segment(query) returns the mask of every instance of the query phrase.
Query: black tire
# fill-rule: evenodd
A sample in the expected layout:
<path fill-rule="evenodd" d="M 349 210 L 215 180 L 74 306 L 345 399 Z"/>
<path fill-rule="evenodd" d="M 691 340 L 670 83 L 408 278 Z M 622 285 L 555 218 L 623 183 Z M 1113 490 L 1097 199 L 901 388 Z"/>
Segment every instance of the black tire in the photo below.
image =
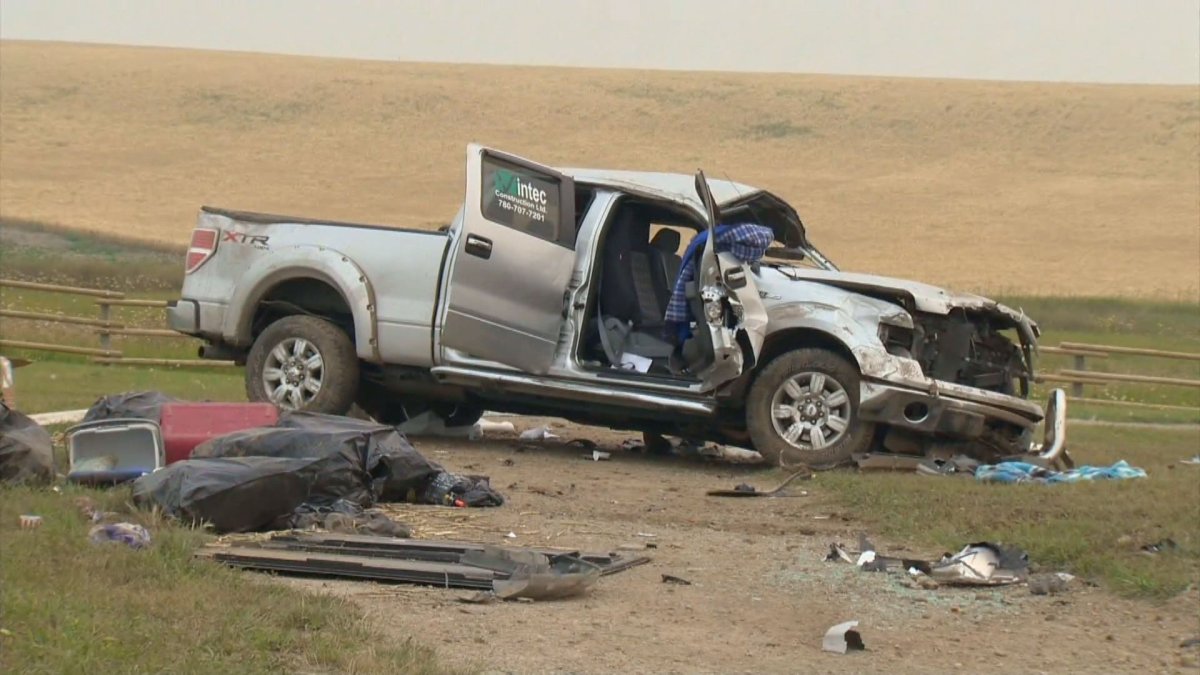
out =
<path fill-rule="evenodd" d="M 802 464 L 814 469 L 824 470 L 848 463 L 853 455 L 868 451 L 873 439 L 875 425 L 862 422 L 858 416 L 860 388 L 860 376 L 857 369 L 843 357 L 828 350 L 810 348 L 796 350 L 780 355 L 765 366 L 751 386 L 747 400 L 746 414 L 747 424 L 754 447 L 769 464 L 788 466 Z M 803 429 L 795 440 L 801 447 L 791 444 L 777 428 L 774 408 L 778 395 L 782 408 L 792 407 L 795 411 L 788 430 L 798 423 Z M 794 378 L 808 381 L 809 387 L 794 389 L 805 394 L 801 401 L 813 401 L 813 406 L 797 404 L 784 385 Z M 825 445 L 823 436 L 818 443 L 820 449 L 812 449 L 813 426 L 841 434 Z M 809 396 L 815 373 L 824 377 L 823 396 Z M 828 420 L 835 417 L 843 428 L 839 433 Z M 845 402 L 836 394 L 839 388 L 845 395 Z M 828 392 L 831 382 L 836 383 L 838 389 Z M 803 433 L 809 433 L 809 442 L 803 442 Z M 829 402 L 837 402 L 837 407 L 829 406 Z"/>
<path fill-rule="evenodd" d="M 355 348 L 348 335 L 339 327 L 325 320 L 313 316 L 293 315 L 278 320 L 268 326 L 256 339 L 247 357 L 245 383 L 248 400 L 271 402 L 284 409 L 299 409 L 321 413 L 343 415 L 350 410 L 359 387 L 359 363 Z M 300 406 L 286 394 L 283 402 L 273 400 L 263 374 L 278 361 L 278 356 L 273 353 L 277 346 L 294 345 L 297 340 L 305 341 L 320 356 L 319 389 L 314 393 L 300 385 L 288 384 L 303 389 Z M 310 377 L 313 372 L 305 372 L 304 377 Z"/>

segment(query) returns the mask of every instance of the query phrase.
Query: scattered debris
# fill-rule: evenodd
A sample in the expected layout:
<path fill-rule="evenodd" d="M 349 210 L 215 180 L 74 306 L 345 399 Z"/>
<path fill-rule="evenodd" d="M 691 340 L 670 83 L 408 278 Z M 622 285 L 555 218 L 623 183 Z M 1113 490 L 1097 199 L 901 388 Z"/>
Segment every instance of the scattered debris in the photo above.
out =
<path fill-rule="evenodd" d="M 1195 648 L 1200 647 L 1200 637 L 1193 638 L 1187 639 L 1181 642 L 1180 647 L 1183 648 Z"/>
<path fill-rule="evenodd" d="M 1026 578 L 1028 567 L 1028 555 L 1017 549 L 1006 548 L 987 542 L 981 542 L 968 545 L 957 554 L 951 557 L 946 557 L 932 566 L 929 576 L 940 583 L 951 585 L 1002 585 L 1020 582 Z"/>
<path fill-rule="evenodd" d="M 1144 478 L 1148 476 L 1145 470 L 1131 466 L 1123 459 L 1108 467 L 1083 466 L 1063 471 L 1050 469 L 1026 462 L 1004 462 L 994 465 L 981 465 L 975 472 L 976 479 L 982 482 L 1013 484 L 1022 483 L 1039 483 L 1046 484 L 1069 483 L 1102 479 L 1117 479 Z"/>
<path fill-rule="evenodd" d="M 822 646 L 823 651 L 840 654 L 845 654 L 849 651 L 861 651 L 866 649 L 859 631 L 853 629 L 858 627 L 859 621 L 848 621 L 832 626 L 824 635 Z"/>
<path fill-rule="evenodd" d="M 677 576 L 664 574 L 660 576 L 663 583 L 678 585 L 692 585 L 692 582 Z"/>
<path fill-rule="evenodd" d="M 942 476 L 969 476 L 973 475 L 982 462 L 965 455 L 956 455 L 948 460 L 938 458 L 926 459 L 916 466 L 916 473 L 921 475 Z"/>
<path fill-rule="evenodd" d="M 25 530 L 30 530 L 37 529 L 43 524 L 43 519 L 41 516 L 33 515 L 20 515 L 18 521 L 20 529 Z"/>
<path fill-rule="evenodd" d="M 409 583 L 490 591 L 499 599 L 552 599 L 585 593 L 598 579 L 650 561 L 645 556 L 625 557 L 617 553 L 589 554 L 568 550 L 499 547 L 467 542 L 396 539 L 372 536 L 293 533 L 277 533 L 269 539 L 232 546 L 207 545 L 195 555 L 243 569 Z"/>
<path fill-rule="evenodd" d="M 510 532 L 503 536 L 507 537 L 505 538 L 513 539 L 517 538 L 517 536 L 515 532 L 510 531 Z"/>
<path fill-rule="evenodd" d="M 25 484 L 43 484 L 51 482 L 54 476 L 53 451 L 53 442 L 48 432 L 26 415 L 0 402 L 0 484 L 20 485 Z"/>
<path fill-rule="evenodd" d="M 304 504 L 315 510 L 345 500 L 365 509 L 379 502 L 411 502 L 452 506 L 499 506 L 504 498 L 491 487 L 486 476 L 464 476 L 451 473 L 418 453 L 394 427 L 351 418 L 303 412 L 282 412 L 276 426 L 238 431 L 208 441 L 194 449 L 192 459 L 177 462 L 137 480 L 134 485 L 134 503 L 160 507 L 167 515 L 187 521 L 209 523 L 218 532 L 243 532 L 286 528 Z"/>
<path fill-rule="evenodd" d="M 583 455 L 583 458 L 587 459 L 591 459 L 593 461 L 606 461 L 611 459 L 611 453 L 597 450 L 593 450 L 590 455 Z"/>
<path fill-rule="evenodd" d="M 134 549 L 140 549 L 149 546 L 151 542 L 151 536 L 148 530 L 143 526 L 126 522 L 95 526 L 89 532 L 89 539 L 93 544 L 114 543 L 122 543 Z"/>
<path fill-rule="evenodd" d="M 1189 465 L 1193 465 L 1200 466 L 1200 454 L 1186 459 L 1180 460 L 1181 464 Z"/>
<path fill-rule="evenodd" d="M 646 538 L 655 538 L 657 535 L 653 533 L 643 532 L 637 532 L 635 536 Z"/>
<path fill-rule="evenodd" d="M 825 561 L 841 561 L 854 564 L 865 571 L 885 572 L 893 566 L 916 576 L 927 576 L 937 584 L 946 585 L 989 586 L 1011 584 L 1025 580 L 1028 568 L 1028 555 L 1022 551 L 985 542 L 971 544 L 965 547 L 956 555 L 944 555 L 939 561 L 933 562 L 884 556 L 877 553 L 873 545 L 865 536 L 860 536 L 861 553 L 851 553 L 838 544 L 831 544 L 829 553 L 825 557 Z"/>
<path fill-rule="evenodd" d="M 330 532 L 350 534 L 367 534 L 397 538 L 406 538 L 412 535 L 411 528 L 404 524 L 393 520 L 384 513 L 376 509 L 364 509 L 355 503 L 344 500 L 339 500 L 328 506 L 318 506 L 303 504 L 294 511 L 289 525 L 291 529 L 305 530 L 321 528 Z"/>
<path fill-rule="evenodd" d="M 555 439 L 559 437 L 550 431 L 549 427 L 545 426 L 541 426 L 521 432 L 518 438 L 523 441 L 542 441 Z"/>
<path fill-rule="evenodd" d="M 160 428 L 156 421 L 137 418 L 107 418 L 78 424 L 66 432 L 68 459 L 67 482 L 95 486 L 110 486 L 129 482 L 165 466 L 165 451 Z"/>
<path fill-rule="evenodd" d="M 804 467 L 793 473 L 774 489 L 761 492 L 749 484 L 740 484 L 731 490 L 712 490 L 707 492 L 707 496 L 732 497 L 769 497 L 778 495 L 782 492 L 793 482 L 799 479 L 809 479 L 813 477 L 813 472 L 808 467 Z"/>
<path fill-rule="evenodd" d="M 474 424 L 455 426 L 448 426 L 443 418 L 430 409 L 414 415 L 397 425 L 396 429 L 407 436 L 431 436 L 468 439 L 475 440 L 482 437 L 482 431 Z"/>
<path fill-rule="evenodd" d="M 1031 576 L 1028 581 L 1028 586 L 1032 595 L 1054 595 L 1067 591 L 1069 582 L 1075 577 L 1065 573 L 1058 573 L 1056 574 L 1044 574 Z"/>
<path fill-rule="evenodd" d="M 496 422 L 485 418 L 478 421 L 476 425 L 482 434 L 495 433 L 516 433 L 516 429 L 511 421 Z"/>
<path fill-rule="evenodd" d="M 1167 538 L 1157 542 L 1145 545 L 1139 548 L 1143 554 L 1152 555 L 1156 555 L 1163 552 L 1173 552 L 1178 549 L 1178 545 L 1172 538 Z"/>
<path fill-rule="evenodd" d="M 270 427 L 277 423 L 280 411 L 274 404 L 265 402 L 225 403 L 206 402 L 202 403 L 182 402 L 171 402 L 162 404 L 159 414 L 159 420 L 165 453 L 165 465 L 190 458 L 195 448 L 210 440 L 230 433 L 258 427 Z"/>
<path fill-rule="evenodd" d="M 83 419 L 84 423 L 101 420 L 120 419 L 136 419 L 152 421 L 157 424 L 161 422 L 161 412 L 163 405 L 170 403 L 182 403 L 181 399 L 156 391 L 143 391 L 139 392 L 128 392 L 100 397 L 87 411 Z"/>
<path fill-rule="evenodd" d="M 495 593 L 491 591 L 479 591 L 479 592 L 466 596 L 459 597 L 459 602 L 474 604 L 492 604 L 500 601 Z"/>

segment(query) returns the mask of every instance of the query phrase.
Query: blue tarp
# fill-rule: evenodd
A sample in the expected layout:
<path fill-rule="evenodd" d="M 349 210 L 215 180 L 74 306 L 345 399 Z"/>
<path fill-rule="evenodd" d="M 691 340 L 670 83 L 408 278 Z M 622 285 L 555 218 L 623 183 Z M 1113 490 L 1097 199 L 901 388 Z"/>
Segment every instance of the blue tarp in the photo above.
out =
<path fill-rule="evenodd" d="M 1064 471 L 1058 471 L 1023 462 L 1004 462 L 994 465 L 984 465 L 976 468 L 975 475 L 977 481 L 1008 484 L 1019 483 L 1041 483 L 1045 484 L 1068 483 L 1105 479 L 1145 478 L 1148 474 L 1142 469 L 1130 466 L 1126 461 L 1120 460 L 1111 466 L 1105 467 L 1084 466 Z"/>

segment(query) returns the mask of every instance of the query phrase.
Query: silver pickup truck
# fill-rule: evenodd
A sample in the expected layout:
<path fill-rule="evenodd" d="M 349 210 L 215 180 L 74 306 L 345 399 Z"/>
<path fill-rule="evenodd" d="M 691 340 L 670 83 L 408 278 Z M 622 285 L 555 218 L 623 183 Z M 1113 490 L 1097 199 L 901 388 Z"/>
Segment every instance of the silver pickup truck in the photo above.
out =
<path fill-rule="evenodd" d="M 982 297 L 954 293 L 917 282 L 842 272 L 811 243 L 796 211 L 776 195 L 745 185 L 692 175 L 553 168 L 474 144 L 467 151 L 465 200 L 451 223 L 439 231 L 420 231 L 203 208 L 188 251 L 182 296 L 167 309 L 171 328 L 204 339 L 201 356 L 244 363 L 248 397 L 285 407 L 343 414 L 355 404 L 378 420 L 396 424 L 430 409 L 450 425 L 473 423 L 485 409 L 562 417 L 588 424 L 753 447 L 769 460 L 828 468 L 871 453 L 931 457 L 965 454 L 982 461 L 1032 453 L 1055 461 L 1064 447 L 1065 397 L 1056 389 L 1045 410 L 1028 400 L 1039 328 L 1024 314 Z M 736 234 L 748 224 L 771 241 L 739 247 Z M 1035 427 L 1046 420 L 1044 443 L 1034 442 Z M 665 321 L 671 305 L 686 318 Z"/>

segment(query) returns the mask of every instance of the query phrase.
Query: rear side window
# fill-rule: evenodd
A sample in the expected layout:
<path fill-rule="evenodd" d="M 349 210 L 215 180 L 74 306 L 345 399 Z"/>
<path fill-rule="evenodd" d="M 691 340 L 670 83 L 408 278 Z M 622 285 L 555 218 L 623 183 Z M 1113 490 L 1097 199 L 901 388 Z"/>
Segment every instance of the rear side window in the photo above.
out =
<path fill-rule="evenodd" d="M 482 159 L 481 210 L 484 217 L 493 222 L 522 231 L 533 236 L 571 248 L 575 242 L 574 191 L 573 182 L 561 176 L 516 163 L 485 153 Z"/>

